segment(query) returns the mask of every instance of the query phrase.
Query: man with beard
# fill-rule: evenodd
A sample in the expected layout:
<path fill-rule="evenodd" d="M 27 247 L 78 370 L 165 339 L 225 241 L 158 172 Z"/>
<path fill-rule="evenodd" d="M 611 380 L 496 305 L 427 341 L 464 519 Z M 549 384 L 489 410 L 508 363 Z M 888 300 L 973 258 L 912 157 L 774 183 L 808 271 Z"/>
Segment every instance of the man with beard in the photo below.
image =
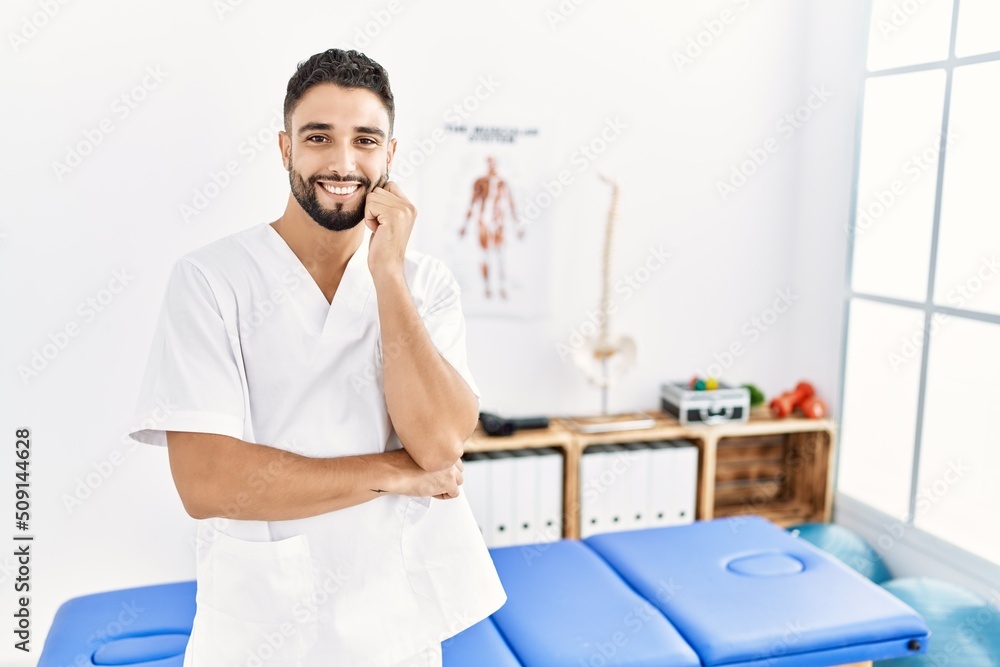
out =
<path fill-rule="evenodd" d="M 479 392 L 468 368 L 459 289 L 450 271 L 438 260 L 406 248 L 417 211 L 388 175 L 397 145 L 393 135 L 394 103 L 385 69 L 361 53 L 332 49 L 302 62 L 288 84 L 279 147 L 292 189 L 280 219 L 261 223 L 185 254 L 173 266 L 140 394 L 136 422 L 159 409 L 157 418 L 129 434 L 137 441 L 167 447 L 172 475 L 183 505 L 197 522 L 197 609 L 184 667 L 214 667 L 272 663 L 299 667 L 441 665 L 440 642 L 492 614 L 506 598 L 464 495 L 460 493 L 463 444 L 477 421 Z"/>

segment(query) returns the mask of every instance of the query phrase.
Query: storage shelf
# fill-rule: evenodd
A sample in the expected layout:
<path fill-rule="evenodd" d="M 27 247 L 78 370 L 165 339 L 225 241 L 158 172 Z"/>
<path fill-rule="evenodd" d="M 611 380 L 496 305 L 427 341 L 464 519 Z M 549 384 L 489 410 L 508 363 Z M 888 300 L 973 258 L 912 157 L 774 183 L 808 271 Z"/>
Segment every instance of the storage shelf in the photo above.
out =
<path fill-rule="evenodd" d="M 596 444 L 681 439 L 689 440 L 699 448 L 699 462 L 696 519 L 702 519 L 749 514 L 761 515 L 783 526 L 810 521 L 830 521 L 832 505 L 832 465 L 835 442 L 835 426 L 831 421 L 792 417 L 775 420 L 765 408 L 752 410 L 748 423 L 733 422 L 710 426 L 681 424 L 671 415 L 657 411 L 647 412 L 656 419 L 652 428 L 591 434 L 574 431 L 566 419 L 552 418 L 548 428 L 520 431 L 510 436 L 489 437 L 480 427 L 465 444 L 465 451 L 470 452 L 546 447 L 556 447 L 564 452 L 564 529 L 566 538 L 580 538 L 579 470 L 581 457 L 586 447 Z"/>

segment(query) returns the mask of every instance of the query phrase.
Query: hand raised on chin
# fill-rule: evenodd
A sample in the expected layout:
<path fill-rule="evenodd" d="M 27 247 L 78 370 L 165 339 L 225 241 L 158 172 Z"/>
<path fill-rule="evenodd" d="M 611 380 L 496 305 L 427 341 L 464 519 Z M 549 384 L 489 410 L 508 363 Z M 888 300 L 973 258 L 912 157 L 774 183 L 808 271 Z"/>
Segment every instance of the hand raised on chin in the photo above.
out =
<path fill-rule="evenodd" d="M 369 244 L 368 259 L 369 268 L 376 281 L 384 277 L 395 275 L 402 276 L 406 248 L 415 220 L 417 212 L 415 206 L 410 202 L 397 184 L 388 180 L 383 186 L 374 188 L 366 197 L 364 223 L 374 232 Z"/>

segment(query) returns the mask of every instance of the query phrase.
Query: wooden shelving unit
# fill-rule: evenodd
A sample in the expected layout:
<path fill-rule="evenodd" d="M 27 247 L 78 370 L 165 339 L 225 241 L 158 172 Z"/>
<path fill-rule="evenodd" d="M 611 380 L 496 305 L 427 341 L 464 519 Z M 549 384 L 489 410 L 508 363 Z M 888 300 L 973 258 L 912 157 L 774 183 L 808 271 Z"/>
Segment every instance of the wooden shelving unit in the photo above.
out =
<path fill-rule="evenodd" d="M 479 429 L 466 443 L 466 452 L 545 447 L 556 447 L 564 452 L 564 516 L 565 538 L 578 538 L 580 534 L 580 458 L 587 447 L 596 444 L 681 439 L 690 440 L 699 447 L 699 475 L 697 495 L 697 519 L 754 514 L 763 516 L 783 526 L 810 521 L 829 521 L 832 507 L 832 465 L 835 443 L 835 427 L 831 421 L 800 418 L 773 419 L 766 410 L 754 410 L 748 423 L 729 423 L 712 426 L 685 426 L 669 415 L 654 411 L 656 425 L 648 429 L 591 434 L 580 433 L 572 429 L 564 419 L 552 419 L 549 428 L 519 432 L 507 437 L 490 437 Z"/>

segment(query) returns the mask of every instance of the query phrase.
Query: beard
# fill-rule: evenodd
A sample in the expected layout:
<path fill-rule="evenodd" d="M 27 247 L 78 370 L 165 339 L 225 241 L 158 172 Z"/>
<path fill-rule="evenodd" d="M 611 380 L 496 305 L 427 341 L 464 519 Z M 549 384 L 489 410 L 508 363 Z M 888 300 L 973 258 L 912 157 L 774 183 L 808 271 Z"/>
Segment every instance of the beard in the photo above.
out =
<path fill-rule="evenodd" d="M 337 176 L 320 174 L 312 176 L 307 182 L 293 166 L 289 170 L 289 181 L 293 195 L 303 209 L 316 223 L 331 231 L 346 231 L 358 225 L 364 218 L 367 193 L 371 191 L 371 181 L 361 175 L 343 178 Z M 358 182 L 366 194 L 353 209 L 346 209 L 343 203 L 335 203 L 332 208 L 327 208 L 320 202 L 316 190 L 317 184 L 320 180 L 329 182 L 344 181 Z"/>

